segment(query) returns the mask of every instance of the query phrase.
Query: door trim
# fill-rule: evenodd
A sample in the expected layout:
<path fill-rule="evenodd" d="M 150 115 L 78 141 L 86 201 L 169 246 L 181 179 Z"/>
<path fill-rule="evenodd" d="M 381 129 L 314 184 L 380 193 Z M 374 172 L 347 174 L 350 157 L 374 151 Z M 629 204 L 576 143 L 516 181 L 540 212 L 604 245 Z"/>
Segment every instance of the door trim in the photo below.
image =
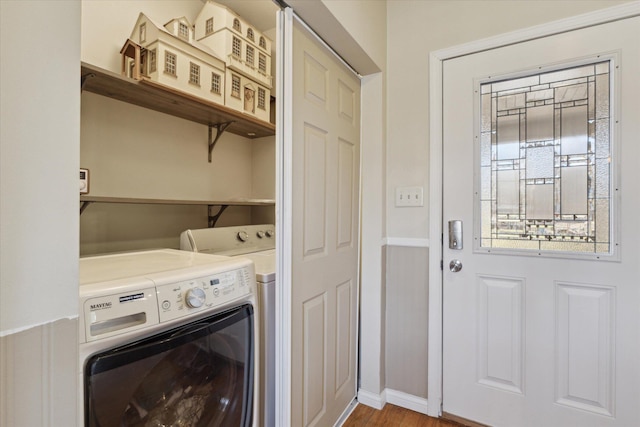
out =
<path fill-rule="evenodd" d="M 449 59 L 545 37 L 640 15 L 640 2 L 633 2 L 596 11 L 479 40 L 445 49 L 430 52 L 429 59 L 429 119 L 430 123 L 429 144 L 430 169 L 429 178 L 429 212 L 430 218 L 429 233 L 431 242 L 435 242 L 443 235 L 442 220 L 443 194 L 442 190 L 443 132 L 443 115 L 442 111 L 443 99 L 443 62 Z M 430 268 L 429 275 L 428 375 L 428 402 L 427 413 L 431 416 L 440 416 L 442 405 L 442 340 L 443 336 L 442 303 L 443 270 L 436 268 Z M 443 258 L 442 239 L 440 244 L 432 244 L 429 253 L 429 265 L 438 266 Z"/>
<path fill-rule="evenodd" d="M 292 218 L 292 209 L 293 203 L 291 181 L 292 183 L 292 158 L 293 130 L 291 125 L 293 114 L 292 104 L 293 100 L 293 79 L 284 79 L 283 73 L 292 68 L 293 46 L 293 12 L 291 8 L 283 8 L 277 14 L 277 45 L 280 50 L 276 63 L 276 77 L 278 75 L 276 113 L 276 245 L 277 249 L 276 264 L 276 275 L 278 283 L 276 287 L 276 301 L 275 332 L 276 338 L 275 358 L 276 362 L 275 371 L 276 380 L 275 393 L 275 424 L 285 426 L 291 424 L 291 351 L 291 300 Z"/>

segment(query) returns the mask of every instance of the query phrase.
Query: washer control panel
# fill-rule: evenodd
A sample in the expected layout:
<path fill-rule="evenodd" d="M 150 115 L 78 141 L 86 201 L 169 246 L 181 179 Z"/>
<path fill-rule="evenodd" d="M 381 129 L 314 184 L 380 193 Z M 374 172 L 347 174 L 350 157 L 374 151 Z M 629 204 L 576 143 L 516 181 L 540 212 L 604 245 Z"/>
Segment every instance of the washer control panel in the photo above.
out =
<path fill-rule="evenodd" d="M 156 288 L 160 322 L 165 322 L 207 309 L 222 305 L 235 299 L 246 295 L 252 292 L 250 276 L 246 268 L 224 272 L 186 281 L 158 286 Z"/>

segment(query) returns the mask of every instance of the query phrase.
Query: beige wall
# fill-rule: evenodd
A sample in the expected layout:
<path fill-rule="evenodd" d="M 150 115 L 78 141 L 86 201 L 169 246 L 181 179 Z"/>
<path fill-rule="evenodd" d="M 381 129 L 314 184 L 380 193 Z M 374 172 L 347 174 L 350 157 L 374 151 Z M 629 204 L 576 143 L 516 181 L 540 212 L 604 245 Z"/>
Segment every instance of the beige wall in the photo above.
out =
<path fill-rule="evenodd" d="M 464 0 L 454 1 L 388 0 L 387 40 L 388 46 L 387 68 L 388 72 L 387 112 L 388 116 L 387 153 L 387 237 L 428 238 L 429 203 L 421 208 L 397 208 L 393 206 L 395 188 L 399 186 L 424 186 L 426 202 L 428 200 L 429 104 L 429 87 L 428 62 L 429 52 L 603 8 L 619 4 L 624 1 L 592 1 L 534 0 L 486 1 Z"/>

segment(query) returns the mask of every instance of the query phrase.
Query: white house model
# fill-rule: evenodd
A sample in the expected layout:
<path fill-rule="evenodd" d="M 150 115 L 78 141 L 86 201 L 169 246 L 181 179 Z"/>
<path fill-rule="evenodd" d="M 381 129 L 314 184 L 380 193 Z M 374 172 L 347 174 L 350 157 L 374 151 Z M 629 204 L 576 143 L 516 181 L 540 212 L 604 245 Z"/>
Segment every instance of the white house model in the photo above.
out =
<path fill-rule="evenodd" d="M 214 103 L 220 104 L 267 122 L 270 118 L 270 94 L 272 85 L 271 66 L 271 41 L 228 8 L 207 0 L 192 26 L 185 17 L 176 18 L 161 26 L 157 25 L 144 14 L 140 13 L 130 37 L 122 48 L 122 73 L 135 79 L 147 79 Z"/>

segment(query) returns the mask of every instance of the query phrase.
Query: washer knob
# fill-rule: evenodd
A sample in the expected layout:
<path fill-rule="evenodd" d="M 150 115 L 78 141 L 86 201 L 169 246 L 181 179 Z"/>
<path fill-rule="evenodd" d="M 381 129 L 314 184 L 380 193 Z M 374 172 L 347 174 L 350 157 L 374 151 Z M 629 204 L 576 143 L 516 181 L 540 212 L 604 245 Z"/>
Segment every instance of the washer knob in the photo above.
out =
<path fill-rule="evenodd" d="M 243 231 L 241 231 L 237 233 L 237 237 L 241 242 L 245 242 L 247 241 L 249 237 L 247 232 Z"/>
<path fill-rule="evenodd" d="M 274 236 L 274 231 L 272 230 L 267 230 L 266 233 L 265 233 L 268 238 L 270 238 Z"/>
<path fill-rule="evenodd" d="M 188 307 L 193 308 L 197 308 L 201 307 L 204 303 L 206 299 L 206 295 L 203 289 L 197 287 L 190 289 L 186 292 L 185 300 Z"/>
<path fill-rule="evenodd" d="M 259 239 L 260 237 L 260 239 L 264 237 L 265 236 L 265 232 L 263 231 L 258 231 L 256 234 Z"/>

